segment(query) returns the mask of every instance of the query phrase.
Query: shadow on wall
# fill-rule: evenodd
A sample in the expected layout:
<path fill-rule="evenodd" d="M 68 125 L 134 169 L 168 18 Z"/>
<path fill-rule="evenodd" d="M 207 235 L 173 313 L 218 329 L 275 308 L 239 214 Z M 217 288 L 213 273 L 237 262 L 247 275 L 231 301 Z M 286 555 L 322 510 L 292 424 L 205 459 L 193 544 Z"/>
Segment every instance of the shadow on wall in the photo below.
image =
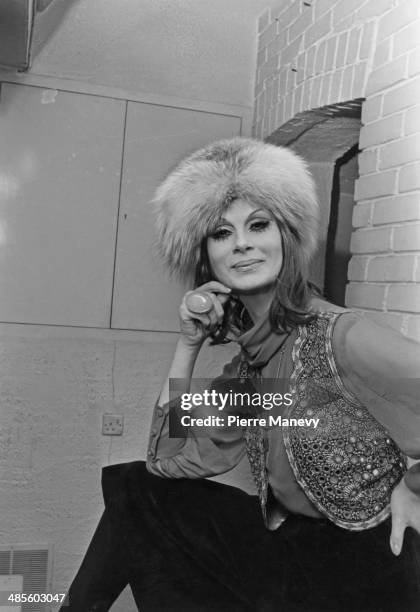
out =
<path fill-rule="evenodd" d="M 350 245 L 352 233 L 352 220 L 354 204 L 354 193 L 355 181 L 358 176 L 358 144 L 356 144 L 340 158 L 336 162 L 334 170 L 331 198 L 330 218 L 328 230 L 325 258 L 325 274 L 324 289 L 325 297 L 330 301 L 341 306 L 345 306 L 345 297 L 348 274 L 348 266 L 351 258 Z"/>

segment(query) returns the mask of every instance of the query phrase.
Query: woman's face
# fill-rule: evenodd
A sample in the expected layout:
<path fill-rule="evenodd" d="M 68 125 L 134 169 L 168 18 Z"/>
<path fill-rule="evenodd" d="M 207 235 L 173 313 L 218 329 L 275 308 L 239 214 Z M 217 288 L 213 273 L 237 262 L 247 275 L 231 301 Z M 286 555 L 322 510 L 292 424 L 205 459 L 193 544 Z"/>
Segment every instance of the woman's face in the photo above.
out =
<path fill-rule="evenodd" d="M 254 293 L 260 290 L 266 291 L 273 285 L 280 272 L 283 260 L 282 241 L 278 226 L 272 214 L 268 211 L 238 198 L 229 207 L 212 233 L 207 239 L 207 251 L 212 271 L 216 279 L 238 293 Z"/>

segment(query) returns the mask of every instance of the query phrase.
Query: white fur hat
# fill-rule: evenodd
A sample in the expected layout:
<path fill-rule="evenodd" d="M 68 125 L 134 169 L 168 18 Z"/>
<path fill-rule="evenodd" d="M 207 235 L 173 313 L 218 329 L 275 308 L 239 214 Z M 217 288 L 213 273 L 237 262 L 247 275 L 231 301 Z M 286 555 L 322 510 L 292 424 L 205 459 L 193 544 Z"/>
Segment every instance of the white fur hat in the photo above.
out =
<path fill-rule="evenodd" d="M 185 281 L 193 278 L 199 259 L 201 241 L 211 232 L 223 212 L 233 200 L 240 198 L 255 204 L 270 211 L 280 223 L 288 225 L 300 239 L 304 256 L 308 261 L 317 247 L 319 210 L 314 182 L 303 159 L 288 148 L 265 143 L 258 140 L 237 137 L 212 143 L 189 156 L 176 167 L 158 187 L 153 200 L 157 215 L 158 248 L 170 272 Z"/>

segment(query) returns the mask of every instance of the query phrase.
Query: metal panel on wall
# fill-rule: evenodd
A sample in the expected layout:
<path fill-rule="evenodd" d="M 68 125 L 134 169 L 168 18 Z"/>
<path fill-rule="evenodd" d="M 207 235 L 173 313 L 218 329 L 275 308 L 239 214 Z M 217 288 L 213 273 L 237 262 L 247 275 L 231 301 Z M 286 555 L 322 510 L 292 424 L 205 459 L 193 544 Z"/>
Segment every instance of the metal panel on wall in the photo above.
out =
<path fill-rule="evenodd" d="M 170 281 L 163 271 L 154 248 L 154 222 L 149 202 L 157 185 L 170 169 L 187 154 L 216 139 L 239 135 L 241 126 L 240 118 L 190 110 L 130 102 L 128 106 L 117 250 L 113 305 L 112 328 L 143 329 L 165 331 L 178 331 L 178 308 L 184 289 L 177 284 Z"/>
<path fill-rule="evenodd" d="M 102 327 L 109 327 L 122 150 L 125 102 L 93 96 L 20 85 L 3 84 L 0 105 L 0 321 Z"/>

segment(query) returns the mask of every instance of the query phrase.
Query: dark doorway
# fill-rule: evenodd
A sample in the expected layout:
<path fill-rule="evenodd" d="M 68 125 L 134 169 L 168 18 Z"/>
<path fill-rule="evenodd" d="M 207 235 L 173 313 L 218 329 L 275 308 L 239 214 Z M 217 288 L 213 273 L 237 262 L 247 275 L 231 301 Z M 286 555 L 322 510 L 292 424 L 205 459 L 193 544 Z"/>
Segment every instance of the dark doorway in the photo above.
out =
<path fill-rule="evenodd" d="M 358 173 L 357 160 L 362 98 L 300 113 L 272 133 L 266 140 L 276 145 L 289 146 L 306 159 L 316 182 L 321 208 L 321 243 L 311 269 L 311 278 L 320 288 L 328 300 L 340 306 L 344 306 L 348 263 L 351 256 L 350 249 L 354 200 L 354 186 Z"/>

